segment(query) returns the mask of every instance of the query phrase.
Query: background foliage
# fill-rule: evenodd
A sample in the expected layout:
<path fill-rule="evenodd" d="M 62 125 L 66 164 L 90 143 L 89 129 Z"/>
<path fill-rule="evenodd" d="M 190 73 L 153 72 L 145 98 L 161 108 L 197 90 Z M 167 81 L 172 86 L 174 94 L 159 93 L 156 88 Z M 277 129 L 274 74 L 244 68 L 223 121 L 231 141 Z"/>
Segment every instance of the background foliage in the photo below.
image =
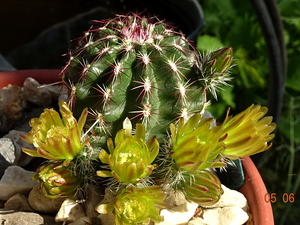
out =
<path fill-rule="evenodd" d="M 250 1 L 228 0 L 211 0 L 209 1 L 199 0 L 204 12 L 205 24 L 204 30 L 198 38 L 197 47 L 200 51 L 206 51 L 217 48 L 221 46 L 232 46 L 234 50 L 234 56 L 236 65 L 232 71 L 233 78 L 232 85 L 221 91 L 219 100 L 210 110 L 214 116 L 219 118 L 223 116 L 226 109 L 229 106 L 233 108 L 233 112 L 242 110 L 252 103 L 260 103 L 263 105 L 268 105 L 267 98 L 269 73 L 266 46 L 259 23 L 258 22 Z M 300 166 L 298 162 L 300 158 L 300 64 L 300 0 L 277 0 L 278 6 L 284 26 L 284 33 L 287 50 L 288 68 L 283 106 L 282 115 L 278 124 L 277 134 L 274 143 L 274 147 L 269 151 L 259 169 L 266 184 L 269 193 L 276 193 L 276 201 L 272 204 L 275 220 L 275 224 L 298 224 L 299 218 L 299 214 L 297 210 L 300 206 L 299 188 L 300 182 Z M 284 203 L 282 197 L 286 193 L 294 193 L 295 197 L 293 204 L 289 202 Z"/>

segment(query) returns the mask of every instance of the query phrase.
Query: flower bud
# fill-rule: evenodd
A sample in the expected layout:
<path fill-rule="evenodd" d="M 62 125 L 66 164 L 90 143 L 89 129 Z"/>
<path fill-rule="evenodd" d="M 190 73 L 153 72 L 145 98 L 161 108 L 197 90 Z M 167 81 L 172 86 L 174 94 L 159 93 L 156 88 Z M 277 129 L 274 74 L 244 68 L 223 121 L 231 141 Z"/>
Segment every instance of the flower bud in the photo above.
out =
<path fill-rule="evenodd" d="M 217 176 L 210 172 L 211 171 L 204 170 L 191 175 L 185 174 L 185 180 L 182 184 L 182 190 L 184 193 L 187 199 L 192 201 L 200 205 L 201 206 L 206 207 L 214 204 L 219 201 L 220 198 L 223 193 L 223 189 L 221 187 L 221 183 Z"/>
<path fill-rule="evenodd" d="M 33 177 L 34 180 L 37 180 L 40 185 L 41 190 L 47 197 L 52 198 L 64 197 L 70 195 L 75 194 L 77 188 L 80 184 L 80 179 L 73 174 L 68 168 L 64 166 L 60 163 L 50 163 L 39 167 L 37 172 Z"/>
<path fill-rule="evenodd" d="M 206 66 L 211 68 L 212 74 L 210 75 L 214 75 L 215 73 L 219 74 L 223 74 L 227 72 L 230 68 L 232 64 L 233 58 L 233 51 L 231 47 L 225 47 L 227 48 L 222 48 L 218 50 L 211 53 L 210 53 L 209 57 L 209 61 L 208 61 Z"/>

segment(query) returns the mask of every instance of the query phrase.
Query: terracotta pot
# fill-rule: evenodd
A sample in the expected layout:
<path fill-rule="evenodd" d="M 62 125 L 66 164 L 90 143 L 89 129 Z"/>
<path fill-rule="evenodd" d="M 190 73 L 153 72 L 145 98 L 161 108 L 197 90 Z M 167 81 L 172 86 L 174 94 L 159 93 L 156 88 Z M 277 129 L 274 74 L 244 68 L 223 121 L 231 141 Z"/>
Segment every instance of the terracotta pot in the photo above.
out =
<path fill-rule="evenodd" d="M 243 168 L 245 175 L 245 183 L 239 190 L 247 198 L 250 209 L 251 214 L 253 215 L 253 219 L 254 225 L 274 225 L 274 221 L 271 203 L 267 203 L 265 200 L 265 195 L 267 191 L 263 181 L 256 167 L 249 156 L 242 159 Z M 0 88 L 1 88 L 10 84 L 15 84 L 21 86 L 26 78 L 27 77 L 32 77 L 42 84 L 54 83 L 61 80 L 59 76 L 60 70 L 52 70 L 24 70 L 14 71 L 0 72 Z"/>
<path fill-rule="evenodd" d="M 46 70 L 22 70 L 10 71 L 0 72 L 0 88 L 2 88 L 8 85 L 8 84 L 12 84 L 16 85 L 21 86 L 23 85 L 24 81 L 27 77 L 31 77 L 37 80 L 39 83 L 44 84 L 48 84 L 60 81 L 61 80 L 59 76 L 60 70 L 55 69 L 51 70 L 50 70 L 44 69 Z"/>
<path fill-rule="evenodd" d="M 245 184 L 238 190 L 244 194 L 247 199 L 250 209 L 250 211 L 253 216 L 254 225 L 274 225 L 274 220 L 272 208 L 271 203 L 267 203 L 265 200 L 265 195 L 267 191 L 263 181 L 255 165 L 249 156 L 242 159 L 242 163 L 245 175 Z"/>

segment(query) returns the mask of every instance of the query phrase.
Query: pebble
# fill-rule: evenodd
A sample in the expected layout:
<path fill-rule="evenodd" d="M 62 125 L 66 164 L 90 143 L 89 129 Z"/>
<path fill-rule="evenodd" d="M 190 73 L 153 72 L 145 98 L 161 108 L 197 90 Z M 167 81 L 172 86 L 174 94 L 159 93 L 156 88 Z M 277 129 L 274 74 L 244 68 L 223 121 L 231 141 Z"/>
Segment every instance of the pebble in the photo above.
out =
<path fill-rule="evenodd" d="M 188 222 L 188 225 L 209 225 L 206 223 L 205 222 L 203 219 L 204 218 L 196 218 Z"/>
<path fill-rule="evenodd" d="M 29 77 L 25 79 L 23 86 L 23 93 L 24 99 L 28 102 L 32 103 L 38 106 L 42 106 L 49 105 L 52 103 L 52 96 L 50 92 L 38 82 L 34 79 L 30 77 Z"/>
<path fill-rule="evenodd" d="M 9 210 L 26 211 L 33 211 L 31 207 L 29 205 L 28 200 L 26 196 L 18 193 L 18 194 L 15 195 L 8 199 L 4 205 L 4 209 Z"/>
<path fill-rule="evenodd" d="M 6 133 L 10 130 L 14 128 L 18 122 L 22 119 L 23 115 L 23 99 L 22 92 L 20 87 L 15 85 L 8 85 L 8 86 L 1 89 L 0 90 L 0 133 Z"/>
<path fill-rule="evenodd" d="M 30 192 L 28 197 L 28 201 L 31 208 L 38 212 L 48 214 L 55 215 L 59 210 L 61 206 L 61 205 L 65 199 L 66 198 L 58 198 L 54 199 L 46 197 L 39 189 L 38 186 L 35 186 Z"/>
<path fill-rule="evenodd" d="M 40 224 L 47 225 L 62 225 L 62 223 L 56 223 L 53 216 L 45 215 L 41 215 L 37 213 L 31 212 L 21 212 L 10 210 L 6 210 L 0 209 L 0 218 L 1 224 L 6 225 L 42 225 Z"/>
<path fill-rule="evenodd" d="M 85 211 L 87 216 L 91 218 L 100 216 L 99 215 L 99 213 L 95 210 L 96 208 L 103 199 L 104 197 L 100 189 L 98 188 L 89 188 L 86 193 L 86 202 L 83 203 L 84 209 Z"/>
<path fill-rule="evenodd" d="M 58 222 L 66 222 L 71 223 L 69 222 L 74 222 L 77 220 L 86 216 L 84 211 L 80 204 L 79 204 L 74 200 L 70 199 L 66 198 L 68 199 L 65 199 L 60 208 L 58 212 L 55 217 L 55 221 Z"/>
<path fill-rule="evenodd" d="M 8 138 L 12 140 L 14 145 L 15 151 L 15 155 L 14 159 L 13 164 L 16 165 L 23 167 L 27 165 L 32 161 L 33 157 L 30 156 L 26 154 L 22 151 L 22 147 L 30 149 L 35 149 L 35 147 L 33 145 L 26 142 L 20 137 L 20 134 L 24 134 L 23 135 L 27 134 L 27 132 L 15 130 L 11 130 L 9 133 L 2 137 L 7 138 Z"/>
<path fill-rule="evenodd" d="M 244 209 L 246 212 L 248 207 L 247 204 L 247 200 L 243 194 L 235 190 L 230 189 L 223 185 L 224 184 L 221 185 L 224 192 L 219 201 L 213 205 L 209 206 L 209 208 L 213 208 L 232 207 L 238 207 Z"/>
<path fill-rule="evenodd" d="M 12 165 L 15 160 L 15 148 L 14 144 L 12 140 L 8 138 L 1 138 L 0 141 L 0 178 L 2 177 L 5 171 L 8 167 Z"/>
<path fill-rule="evenodd" d="M 0 181 L 0 200 L 7 200 L 14 195 L 19 193 L 22 194 L 26 195 L 30 192 L 33 187 L 37 186 L 37 182 L 32 180 L 32 175 L 33 177 L 34 172 L 24 170 L 24 169 L 18 166 L 9 166 L 5 171 Z"/>
<path fill-rule="evenodd" d="M 225 208 L 220 208 L 210 209 L 204 210 L 203 215 L 202 217 L 205 224 L 214 225 L 229 225 L 227 224 L 234 225 L 241 225 L 245 223 L 249 218 L 248 214 L 242 209 L 238 207 L 223 207 Z"/>
<path fill-rule="evenodd" d="M 114 214 L 111 212 L 107 214 L 100 214 L 99 216 L 100 221 L 101 219 L 101 224 L 106 225 L 115 225 L 115 221 Z"/>
<path fill-rule="evenodd" d="M 189 220 L 193 217 L 194 213 L 198 206 L 198 204 L 191 202 L 189 202 L 185 201 L 187 202 L 179 206 L 175 206 L 169 209 L 165 209 L 161 210 L 160 215 L 163 216 L 164 216 L 164 221 L 159 223 L 153 223 L 156 225 L 182 225 L 187 224 Z"/>

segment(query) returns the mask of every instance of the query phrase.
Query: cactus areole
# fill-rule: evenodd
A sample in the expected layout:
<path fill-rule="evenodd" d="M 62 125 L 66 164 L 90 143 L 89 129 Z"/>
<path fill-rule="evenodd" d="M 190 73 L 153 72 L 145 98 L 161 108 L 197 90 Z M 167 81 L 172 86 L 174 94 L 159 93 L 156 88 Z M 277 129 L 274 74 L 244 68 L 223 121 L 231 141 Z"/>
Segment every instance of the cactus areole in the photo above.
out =
<path fill-rule="evenodd" d="M 154 18 L 144 18 L 134 13 L 125 16 L 121 15 L 113 19 L 102 22 L 97 21 L 84 36 L 76 40 L 69 52 L 69 60 L 62 72 L 64 83 L 69 91 L 68 102 L 75 115 L 79 115 L 85 107 L 89 107 L 92 118 L 89 118 L 94 129 L 100 135 L 110 134 L 115 135 L 118 130 L 122 128 L 122 123 L 127 116 L 134 124 L 138 122 L 143 124 L 146 128 L 148 138 L 155 135 L 159 141 L 168 128 L 169 124 L 182 117 L 188 117 L 191 113 L 200 112 L 203 108 L 202 97 L 203 89 L 194 69 L 197 54 L 190 43 L 182 33 L 177 32 L 164 22 Z"/>

